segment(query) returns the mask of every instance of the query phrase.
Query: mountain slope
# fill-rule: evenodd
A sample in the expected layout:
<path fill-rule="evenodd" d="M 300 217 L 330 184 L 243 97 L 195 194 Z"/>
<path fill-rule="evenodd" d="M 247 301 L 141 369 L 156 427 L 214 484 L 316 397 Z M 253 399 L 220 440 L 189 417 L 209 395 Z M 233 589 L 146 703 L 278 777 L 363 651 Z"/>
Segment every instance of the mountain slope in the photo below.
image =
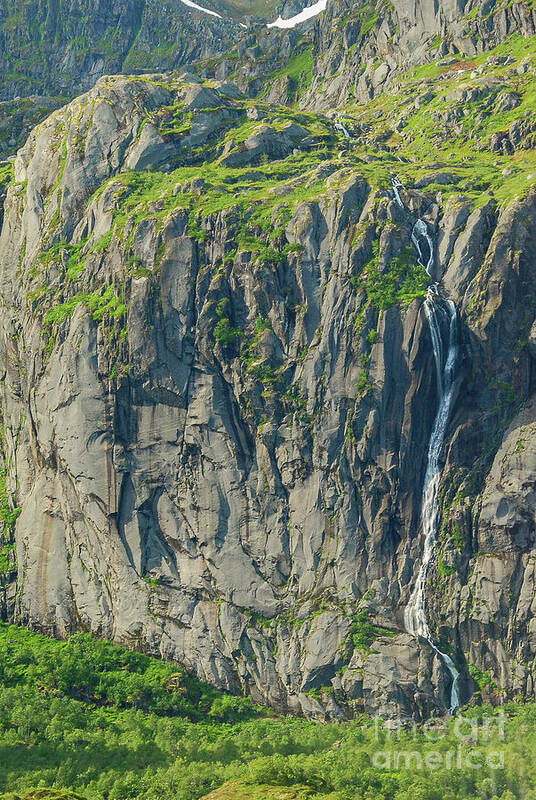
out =
<path fill-rule="evenodd" d="M 44 0 L 1 0 L 0 5 L 0 101 L 30 94 L 72 96 L 92 87 L 97 79 L 105 73 L 141 70 L 146 71 L 176 68 L 195 59 L 224 51 L 230 46 L 240 26 L 231 19 L 220 19 L 192 9 L 179 0 L 172 0 L 164 5 L 154 0 L 61 0 L 52 4 Z"/>
<path fill-rule="evenodd" d="M 495 47 L 513 34 L 528 37 L 536 35 L 536 10 L 531 0 L 504 2 L 497 0 L 418 0 L 414 3 L 403 0 L 352 3 L 345 0 L 335 0 L 318 19 L 314 37 L 314 66 L 311 90 L 306 100 L 308 107 L 327 108 L 329 103 L 340 106 L 355 99 L 365 101 L 382 92 L 387 84 L 396 84 L 399 71 L 450 55 L 474 57 Z"/>
<path fill-rule="evenodd" d="M 106 73 L 155 72 L 195 64 L 202 77 L 232 78 L 249 97 L 260 93 L 272 102 L 288 104 L 299 98 L 302 107 L 323 110 L 371 98 L 396 81 L 400 70 L 450 54 L 472 55 L 486 51 L 513 33 L 530 36 L 536 32 L 535 12 L 531 2 L 491 3 L 478 0 L 456 4 L 426 0 L 413 4 L 363 0 L 353 3 L 336 0 L 312 20 L 288 32 L 266 27 L 266 21 L 273 20 L 279 10 L 288 18 L 301 10 L 303 3 L 241 3 L 223 1 L 213 6 L 206 4 L 209 14 L 175 0 L 163 6 L 153 0 L 115 0 L 111 3 L 88 3 L 84 0 L 61 0 L 53 5 L 41 0 L 2 0 L 0 7 L 0 102 L 25 96 L 36 120 L 44 116 L 53 96 L 68 99 L 92 87 L 97 79 Z M 14 135 L 5 135 L 0 127 L 0 153 L 10 154 L 18 142 L 19 114 L 14 116 Z M 0 109 L 0 120 L 9 111 L 6 105 Z M 42 109 L 37 96 L 43 96 Z"/>

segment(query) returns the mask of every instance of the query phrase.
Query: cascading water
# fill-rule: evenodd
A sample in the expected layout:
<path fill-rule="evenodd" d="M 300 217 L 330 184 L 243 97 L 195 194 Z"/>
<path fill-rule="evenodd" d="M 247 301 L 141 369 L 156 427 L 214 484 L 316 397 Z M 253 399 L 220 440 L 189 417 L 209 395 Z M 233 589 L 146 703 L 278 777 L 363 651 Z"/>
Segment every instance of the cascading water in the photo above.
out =
<path fill-rule="evenodd" d="M 429 442 L 421 508 L 421 515 L 424 543 L 421 565 L 404 616 L 405 629 L 413 635 L 425 638 L 444 663 L 452 678 L 450 712 L 454 713 L 459 706 L 459 673 L 450 657 L 439 650 L 432 640 L 426 617 L 425 585 L 429 568 L 433 558 L 437 537 L 439 518 L 438 488 L 441 475 L 440 459 L 447 428 L 455 388 L 459 350 L 458 314 L 453 301 L 441 299 L 438 285 L 434 283 L 429 288 L 424 308 L 431 336 L 437 380 L 439 403 Z M 419 255 L 419 259 L 431 280 L 435 257 L 433 241 L 426 224 L 422 219 L 418 219 L 412 230 L 412 239 Z M 399 191 L 403 186 L 398 177 L 392 180 L 393 192 L 398 203 L 404 207 Z M 424 241 L 429 249 L 426 259 L 423 250 Z"/>
<path fill-rule="evenodd" d="M 422 219 L 418 219 L 413 228 L 411 237 L 419 255 L 419 261 L 424 266 L 429 277 L 433 280 L 432 271 L 434 263 L 434 244 L 429 232 L 428 227 Z M 428 259 L 425 260 L 421 243 L 423 239 L 424 239 L 428 247 Z"/>
<path fill-rule="evenodd" d="M 335 129 L 341 132 L 344 138 L 348 139 L 352 138 L 347 128 L 343 124 L 341 119 L 337 115 L 335 123 Z"/>
<path fill-rule="evenodd" d="M 398 176 L 394 176 L 391 181 L 391 183 L 396 202 L 401 208 L 405 208 L 404 204 L 400 195 L 400 189 L 404 189 L 404 185 Z"/>
<path fill-rule="evenodd" d="M 441 473 L 440 458 L 446 432 L 455 386 L 458 355 L 458 318 L 456 308 L 452 302 L 442 300 L 434 289 L 430 289 L 424 307 L 430 330 L 437 376 L 439 399 L 439 405 L 433 426 L 428 448 L 427 465 L 424 482 L 421 510 L 424 546 L 421 564 L 413 590 L 405 610 L 404 620 L 406 629 L 411 634 L 425 638 L 442 659 L 452 678 L 450 709 L 452 714 L 459 706 L 459 673 L 448 655 L 440 651 L 432 641 L 426 617 L 425 588 L 427 574 L 433 557 L 436 543 L 439 517 L 438 489 Z M 445 355 L 444 341 L 445 337 L 443 331 L 448 331 L 448 348 Z"/>

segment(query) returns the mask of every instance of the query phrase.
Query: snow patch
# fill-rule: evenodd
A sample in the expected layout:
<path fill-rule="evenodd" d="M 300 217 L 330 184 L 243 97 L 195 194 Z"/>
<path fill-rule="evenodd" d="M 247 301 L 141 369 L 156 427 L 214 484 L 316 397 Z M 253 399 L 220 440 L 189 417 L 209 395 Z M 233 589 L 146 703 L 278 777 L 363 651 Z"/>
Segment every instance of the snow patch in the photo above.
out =
<path fill-rule="evenodd" d="M 191 0 L 181 0 L 182 3 L 187 6 L 195 9 L 202 12 L 222 19 L 222 15 L 214 11 L 205 8 L 199 5 Z"/>
<path fill-rule="evenodd" d="M 268 28 L 275 27 L 285 29 L 294 28 L 295 26 L 312 18 L 324 11 L 327 5 L 327 0 L 317 0 L 319 1 L 310 6 L 305 8 L 298 14 L 288 19 L 283 19 L 280 15 L 277 20 L 267 25 Z"/>

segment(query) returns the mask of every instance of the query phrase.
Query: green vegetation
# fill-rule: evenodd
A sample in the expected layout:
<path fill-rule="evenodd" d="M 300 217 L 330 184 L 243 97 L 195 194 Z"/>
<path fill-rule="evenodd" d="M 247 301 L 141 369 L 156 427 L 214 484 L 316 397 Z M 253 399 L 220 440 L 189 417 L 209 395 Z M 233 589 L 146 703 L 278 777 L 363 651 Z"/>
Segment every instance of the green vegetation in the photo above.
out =
<path fill-rule="evenodd" d="M 12 181 L 14 176 L 13 165 L 9 162 L 0 162 L 0 225 L 1 225 L 3 214 L 3 206 L 5 195 L 9 186 Z"/>
<path fill-rule="evenodd" d="M 269 74 L 269 84 L 282 77 L 288 77 L 288 87 L 287 94 L 290 102 L 294 102 L 310 85 L 312 80 L 313 64 L 312 44 L 304 49 L 299 50 L 291 56 L 285 66 Z M 263 93 L 266 94 L 267 90 Z"/>
<path fill-rule="evenodd" d="M 468 663 L 468 667 L 470 676 L 478 686 L 480 692 L 485 689 L 496 690 L 497 686 L 492 677 L 490 671 L 484 671 L 480 669 L 475 665 L 469 662 Z"/>
<path fill-rule="evenodd" d="M 68 697 L 106 708 L 140 710 L 163 716 L 178 716 L 195 721 L 207 718 L 228 721 L 245 718 L 256 714 L 255 708 L 247 699 L 223 695 L 212 688 L 195 680 L 174 665 L 93 638 L 88 634 L 75 635 L 65 642 L 59 642 L 14 626 L 0 625 L 0 678 L 5 686 L 26 689 L 37 686 L 48 697 Z"/>
<path fill-rule="evenodd" d="M 353 645 L 356 649 L 371 653 L 371 646 L 374 640 L 379 636 L 395 636 L 393 632 L 381 627 L 373 625 L 370 621 L 369 614 L 366 610 L 361 610 L 354 615 L 351 622 L 349 635 Z"/>
<path fill-rule="evenodd" d="M 5 544 L 0 547 L 0 579 L 4 577 L 14 569 L 13 556 L 15 553 L 15 544 Z"/>
<path fill-rule="evenodd" d="M 34 96 L 30 97 L 19 97 L 15 100 L 6 100 L 0 101 L 0 147 L 3 151 L 0 161 L 0 176 L 4 170 L 6 162 L 2 162 L 2 158 L 15 153 L 24 143 L 33 127 L 47 117 L 56 106 L 56 102 L 49 99 Z M 0 73 L 0 85 L 3 77 Z M 3 181 L 0 177 L 0 186 Z M 0 196 L 2 192 L 0 187 Z"/>
<path fill-rule="evenodd" d="M 11 182 L 13 180 L 14 174 L 13 164 L 10 162 L 0 162 L 0 198 L 4 194 L 7 187 Z"/>
<path fill-rule="evenodd" d="M 358 9 L 357 18 L 360 22 L 360 36 L 365 37 L 374 27 L 378 19 L 378 13 L 375 7 L 372 4 L 366 3 Z"/>
<path fill-rule="evenodd" d="M 470 198 L 476 207 L 492 197 L 499 203 L 506 203 L 527 193 L 533 185 L 536 172 L 536 152 L 534 148 L 534 133 L 527 122 L 536 112 L 536 92 L 534 88 L 533 71 L 536 66 L 536 37 L 527 38 L 514 34 L 498 47 L 473 57 L 460 57 L 455 64 L 442 65 L 441 60 L 408 71 L 397 80 L 396 90 L 387 89 L 372 100 L 361 104 L 349 105 L 343 110 L 347 118 L 355 117 L 369 126 L 368 134 L 360 144 L 374 151 L 377 161 L 373 166 L 379 178 L 385 164 L 390 161 L 392 171 L 398 173 L 409 187 L 428 174 L 431 180 L 425 190 L 442 195 L 441 202 L 445 203 L 448 197 L 457 195 Z M 490 149 L 492 135 L 506 133 L 510 125 L 518 120 L 523 122 L 527 138 L 514 155 Z M 520 97 L 519 105 L 507 111 L 500 111 L 495 106 L 503 89 Z M 507 56 L 525 64 L 527 70 L 518 74 L 512 64 L 494 63 L 493 58 Z M 497 88 L 479 92 L 478 88 L 484 79 L 497 82 Z M 451 177 L 450 181 L 433 182 L 438 171 L 446 171 Z M 432 42 L 431 50 L 439 45 L 437 36 Z M 414 104 L 416 96 L 422 98 L 418 104 Z"/>
<path fill-rule="evenodd" d="M 409 247 L 404 249 L 400 255 L 392 258 L 389 263 L 387 269 L 381 270 L 379 265 L 380 261 L 379 242 L 373 241 L 371 257 L 359 277 L 352 279 L 355 285 L 365 290 L 368 303 L 378 310 L 383 311 L 394 305 L 400 304 L 406 308 L 414 299 L 425 297 L 429 279 L 423 266 L 417 263 L 415 256 Z"/>
<path fill-rule="evenodd" d="M 241 351 L 240 357 L 247 373 L 252 375 L 266 386 L 272 386 L 280 377 L 276 373 L 272 365 L 261 359 L 259 359 L 257 349 L 263 332 L 271 329 L 271 323 L 259 316 L 256 318 L 254 330 L 251 335 L 245 337 Z"/>
<path fill-rule="evenodd" d="M 242 334 L 241 330 L 232 327 L 229 318 L 225 316 L 225 309 L 228 302 L 227 298 L 223 298 L 216 306 L 216 315 L 218 319 L 214 329 L 214 340 L 223 344 L 229 344 Z"/>
<path fill-rule="evenodd" d="M 493 800 L 532 800 L 535 705 L 508 705 L 504 742 L 497 724 L 488 727 L 489 736 L 475 736 L 484 717 L 492 719 L 498 712 L 488 707 L 470 709 L 462 722 L 447 719 L 436 725 L 433 736 L 425 728 L 389 733 L 364 716 L 351 723 L 321 725 L 303 720 L 265 715 L 245 699 L 223 695 L 193 679 L 175 666 L 79 634 L 63 644 L 12 626 L 0 625 L 0 787 L 13 800 L 74 800 L 72 794 L 90 800 L 198 800 L 212 792 L 211 800 L 394 800 Z M 359 616 L 353 636 L 367 648 L 371 638 L 367 620 Z M 439 767 L 414 762 L 432 752 L 441 754 Z M 504 753 L 505 769 L 495 769 L 486 761 L 496 752 Z M 416 753 L 411 763 L 393 761 L 397 753 Z M 376 764 L 378 750 L 391 765 L 387 770 Z M 476 768 L 465 759 L 469 753 L 478 755 Z M 452 768 L 446 766 L 446 753 L 454 752 Z"/>
<path fill-rule="evenodd" d="M 6 489 L 6 469 L 5 465 L 0 470 L 0 516 L 1 534 L 5 537 L 11 534 L 21 510 L 20 508 L 15 506 L 12 499 Z"/>
<path fill-rule="evenodd" d="M 44 318 L 45 325 L 57 325 L 62 323 L 73 314 L 76 307 L 81 303 L 85 305 L 95 321 L 100 323 L 107 314 L 113 319 L 120 320 L 126 313 L 126 307 L 120 298 L 116 296 L 113 286 L 108 285 L 90 293 L 79 292 L 67 301 L 51 308 L 46 311 Z"/>
<path fill-rule="evenodd" d="M 122 327 L 126 309 L 123 299 L 131 279 L 156 275 L 165 253 L 163 231 L 171 215 L 183 212 L 188 216 L 187 234 L 199 244 L 201 261 L 213 214 L 225 212 L 237 219 L 236 249 L 226 254 L 219 269 L 226 270 L 238 252 L 247 251 L 258 268 L 284 262 L 302 249 L 301 245 L 286 240 L 285 229 L 298 202 L 317 198 L 328 190 L 322 181 L 310 181 L 310 173 L 336 145 L 329 123 L 319 115 L 280 109 L 271 122 L 276 130 L 292 122 L 306 125 L 316 137 L 314 145 L 307 151 L 279 161 L 259 163 L 256 167 L 230 168 L 214 157 L 213 142 L 206 151 L 194 153 L 194 161 L 207 160 L 194 166 L 181 166 L 170 171 L 123 172 L 104 182 L 88 201 L 88 206 L 99 201 L 104 192 L 114 199 L 112 220 L 109 231 L 99 238 L 91 235 L 75 243 L 56 238 L 60 222 L 59 211 L 52 216 L 43 241 L 44 249 L 28 272 L 31 283 L 27 286 L 26 297 L 34 315 L 42 320 L 46 341 L 44 352 L 49 355 L 54 347 L 58 326 L 70 318 L 78 304 L 84 304 L 98 324 L 104 323 L 110 328 Z M 242 331 L 232 326 L 228 315 L 218 306 L 213 334 L 216 341 L 228 346 Z M 156 254 L 141 257 L 134 244 L 141 225 L 152 227 L 157 238 Z M 122 269 L 117 281 L 102 281 L 98 275 L 111 250 L 119 253 Z M 165 130 L 181 125 L 181 102 L 155 112 Z M 243 116 L 229 133 L 239 143 L 260 125 Z M 271 386 L 275 380 L 270 365 L 252 365 L 251 375 Z M 126 356 L 122 353 L 112 358 L 110 377 L 125 373 L 128 366 L 119 366 Z M 66 161 L 65 131 L 58 125 L 58 145 L 61 149 L 60 174 Z M 45 202 L 62 191 L 57 180 Z M 241 112 L 245 110 L 245 101 L 234 101 Z"/>
<path fill-rule="evenodd" d="M 439 574 L 443 577 L 449 577 L 456 573 L 456 567 L 451 565 L 446 565 L 444 558 L 440 556 L 438 560 L 437 568 Z"/>
<path fill-rule="evenodd" d="M 8 491 L 6 486 L 7 474 L 7 466 L 4 460 L 0 468 L 0 587 L 4 587 L 6 579 L 9 579 L 10 573 L 16 573 L 16 549 L 14 541 L 14 530 L 16 521 L 22 509 L 16 505 L 15 500 Z M 0 430 L 0 440 L 2 445 L 2 449 L 5 449 L 4 444 L 5 433 L 3 427 Z"/>
<path fill-rule="evenodd" d="M 1 800 L 82 800 L 81 796 L 67 791 L 43 789 L 34 789 L 29 792 L 20 794 L 10 793 L 0 795 Z"/>
<path fill-rule="evenodd" d="M 372 385 L 368 377 L 368 373 L 366 367 L 361 367 L 358 378 L 355 385 L 356 392 L 356 396 L 359 398 L 364 396 L 372 389 Z"/>
<path fill-rule="evenodd" d="M 112 237 L 111 232 L 95 243 L 89 242 L 87 237 L 77 244 L 69 244 L 63 239 L 52 244 L 40 253 L 38 260 L 29 272 L 30 278 L 35 280 L 34 288 L 27 292 L 26 299 L 32 306 L 33 313 L 41 318 L 44 328 L 43 333 L 47 338 L 45 352 L 50 354 L 55 342 L 55 329 L 72 316 L 78 304 L 84 304 L 95 322 L 111 324 L 123 322 L 127 310 L 120 293 L 112 283 L 102 284 L 94 277 L 83 290 L 76 291 L 76 285 L 80 286 L 83 280 L 87 259 L 98 256 L 111 245 Z M 55 281 L 48 283 L 46 278 L 51 268 L 56 274 Z"/>

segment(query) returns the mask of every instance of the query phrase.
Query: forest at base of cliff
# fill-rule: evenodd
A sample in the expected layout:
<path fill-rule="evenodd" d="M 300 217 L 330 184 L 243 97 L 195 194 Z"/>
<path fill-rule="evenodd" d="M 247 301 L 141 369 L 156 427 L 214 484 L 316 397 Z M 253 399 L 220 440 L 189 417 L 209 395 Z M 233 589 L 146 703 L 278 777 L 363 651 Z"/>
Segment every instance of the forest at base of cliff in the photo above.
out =
<path fill-rule="evenodd" d="M 76 796 L 89 799 L 190 800 L 207 797 L 211 800 L 382 800 L 535 800 L 530 785 L 534 772 L 536 704 L 510 704 L 499 710 L 484 705 L 471 707 L 457 718 L 439 720 L 393 732 L 366 715 L 350 724 L 327 724 L 277 716 L 243 699 L 222 694 L 161 661 L 80 634 L 62 643 L 10 625 L 0 625 L 0 791 L 11 792 L 1 800 L 67 800 Z"/>

